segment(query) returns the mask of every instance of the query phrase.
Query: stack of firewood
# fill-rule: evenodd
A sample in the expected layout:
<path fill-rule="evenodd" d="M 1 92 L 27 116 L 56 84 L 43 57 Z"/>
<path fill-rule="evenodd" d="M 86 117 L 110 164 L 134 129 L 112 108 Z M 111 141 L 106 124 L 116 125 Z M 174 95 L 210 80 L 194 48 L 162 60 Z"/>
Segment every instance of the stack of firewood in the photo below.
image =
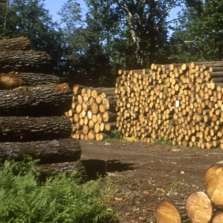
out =
<path fill-rule="evenodd" d="M 192 193 L 186 200 L 186 204 L 180 207 L 176 207 L 171 201 L 164 201 L 160 203 L 155 212 L 157 223 L 182 223 L 182 215 L 185 220 L 187 222 L 188 217 L 191 223 L 223 223 L 223 166 L 219 165 L 214 166 L 209 168 L 206 173 L 205 178 L 206 189 L 206 193 L 202 191 Z M 185 214 L 186 211 L 187 217 Z"/>
<path fill-rule="evenodd" d="M 68 84 L 63 82 L 58 76 L 46 73 L 51 69 L 51 61 L 50 56 L 46 53 L 31 50 L 31 43 L 27 38 L 21 37 L 20 38 L 0 40 L 0 159 L 3 160 L 9 159 L 20 160 L 29 155 L 35 159 L 39 159 L 40 163 L 45 164 L 69 162 L 79 160 L 81 153 L 80 147 L 78 142 L 70 138 L 72 127 L 70 120 L 62 114 L 70 108 L 72 100 L 72 92 Z"/>
<path fill-rule="evenodd" d="M 87 140 L 95 140 L 100 141 L 104 139 L 105 134 L 109 133 L 113 129 L 115 125 L 116 118 L 115 105 L 116 101 L 115 99 L 114 88 L 97 88 L 85 87 L 78 85 L 73 85 L 73 94 L 72 105 L 69 111 L 64 114 L 69 118 L 73 125 L 72 130 L 72 138 L 76 139 Z"/>
<path fill-rule="evenodd" d="M 150 143 L 160 140 L 170 141 L 174 144 L 195 147 L 205 148 L 209 149 L 219 147 L 223 148 L 223 90 L 222 86 L 223 80 L 223 62 L 211 62 L 207 63 L 201 63 L 161 65 L 152 64 L 150 69 L 146 70 L 139 70 L 119 71 L 119 76 L 116 84 L 117 106 L 117 126 L 119 131 L 127 138 L 131 137 L 137 140 L 143 140 Z"/>

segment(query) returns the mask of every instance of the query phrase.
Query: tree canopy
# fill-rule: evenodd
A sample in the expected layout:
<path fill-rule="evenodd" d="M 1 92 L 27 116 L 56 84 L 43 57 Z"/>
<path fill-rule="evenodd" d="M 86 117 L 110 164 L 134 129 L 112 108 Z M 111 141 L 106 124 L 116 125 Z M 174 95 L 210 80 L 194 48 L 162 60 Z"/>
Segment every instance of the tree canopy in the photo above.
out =
<path fill-rule="evenodd" d="M 11 36 L 27 35 L 32 41 L 34 48 L 47 51 L 52 55 L 61 71 L 69 74 L 71 78 L 77 81 L 82 81 L 89 84 L 112 84 L 115 78 L 115 74 L 119 68 L 136 68 L 147 67 L 152 63 L 165 63 L 185 61 L 208 60 L 222 59 L 223 55 L 223 0 L 127 0 L 85 0 L 86 7 L 84 10 L 77 0 L 67 0 L 60 11 L 61 23 L 55 24 L 44 6 L 44 0 L 0 0 L 0 36 Z M 177 6 L 181 8 L 178 18 L 178 22 L 175 24 L 170 23 L 172 10 Z M 170 33 L 170 27 L 172 27 L 172 32 Z"/>

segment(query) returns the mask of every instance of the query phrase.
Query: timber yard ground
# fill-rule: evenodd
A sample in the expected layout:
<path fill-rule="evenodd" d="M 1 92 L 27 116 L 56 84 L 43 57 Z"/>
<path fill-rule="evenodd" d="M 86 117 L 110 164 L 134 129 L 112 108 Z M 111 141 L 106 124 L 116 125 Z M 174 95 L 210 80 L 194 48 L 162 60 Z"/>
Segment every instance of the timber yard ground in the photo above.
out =
<path fill-rule="evenodd" d="M 166 145 L 158 145 L 160 144 L 151 145 L 140 143 L 131 143 L 116 140 L 105 142 L 82 142 L 82 159 L 89 175 L 93 178 L 99 175 L 109 178 L 114 186 L 114 195 L 109 204 L 117 213 L 121 223 L 139 223 L 143 222 L 148 223 L 154 222 L 153 215 L 154 209 L 160 201 L 166 198 L 170 199 L 178 204 L 183 204 L 186 197 L 193 192 L 199 190 L 204 190 L 203 180 L 205 172 L 209 166 L 218 163 L 223 163 L 223 152 L 220 150 L 207 150 L 195 149 Z"/>

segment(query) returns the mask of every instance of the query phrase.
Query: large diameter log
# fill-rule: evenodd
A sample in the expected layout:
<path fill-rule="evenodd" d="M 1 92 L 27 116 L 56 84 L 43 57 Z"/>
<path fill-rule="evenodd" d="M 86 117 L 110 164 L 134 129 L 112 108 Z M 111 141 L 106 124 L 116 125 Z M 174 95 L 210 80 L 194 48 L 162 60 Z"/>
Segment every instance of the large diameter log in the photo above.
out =
<path fill-rule="evenodd" d="M 31 43 L 29 39 L 25 37 L 16 37 L 18 38 L 2 39 L 0 41 L 0 51 L 15 50 L 30 50 L 31 48 Z"/>
<path fill-rule="evenodd" d="M 70 87 L 65 83 L 61 84 L 56 84 L 42 85 L 34 87 L 22 87 L 11 90 L 0 90 L 0 116 L 18 116 L 23 115 L 36 116 L 59 115 L 61 115 L 71 107 L 72 99 L 72 93 Z"/>
<path fill-rule="evenodd" d="M 212 202 L 218 207 L 223 207 L 223 166 L 221 165 L 215 165 L 217 166 L 213 166 L 208 169 L 205 176 L 205 180 L 207 193 L 209 196 Z"/>
<path fill-rule="evenodd" d="M 81 177 L 85 176 L 86 175 L 85 170 L 85 168 L 82 163 L 81 160 L 78 159 L 77 161 L 62 162 L 52 163 L 45 163 L 38 165 L 38 169 L 44 176 L 48 176 L 61 173 L 72 173 L 79 172 L 77 173 L 81 174 Z M 83 174 L 83 176 L 82 175 Z"/>
<path fill-rule="evenodd" d="M 72 129 L 70 120 L 65 117 L 61 116 L 39 117 L 34 117 L 10 116 L 8 117 L 0 117 L 0 140 L 5 142 L 10 141 L 31 141 L 52 139 L 65 138 L 70 136 Z"/>
<path fill-rule="evenodd" d="M 181 223 L 181 218 L 178 210 L 177 209 L 171 202 L 167 201 L 162 201 L 164 202 L 160 203 L 156 210 L 156 214 L 155 212 L 156 218 L 156 222 L 159 223 Z"/>
<path fill-rule="evenodd" d="M 22 160 L 28 156 L 32 157 L 33 159 L 37 159 L 41 163 L 50 163 L 69 162 L 79 160 L 81 155 L 81 150 L 79 142 L 73 139 L 70 138 L 66 139 L 54 140 L 46 141 L 42 141 L 20 142 L 10 142 L 0 143 L 0 161 L 11 160 Z"/>
<path fill-rule="evenodd" d="M 64 81 L 64 79 L 63 79 L 58 76 L 52 74 L 32 73 L 23 73 L 15 72 L 12 72 L 8 73 L 0 73 L 0 89 L 11 89 L 16 88 L 20 86 L 26 85 L 27 86 L 32 86 L 48 84 L 56 83 L 60 83 Z"/>
<path fill-rule="evenodd" d="M 188 215 L 188 216 L 191 220 L 192 223 L 209 223 L 211 219 L 213 214 L 213 210 L 211 202 L 207 195 L 203 192 L 195 192 L 189 196 L 186 202 L 186 208 Z"/>
<path fill-rule="evenodd" d="M 223 212 L 216 214 L 213 219 L 212 222 L 213 223 L 223 223 Z"/>
<path fill-rule="evenodd" d="M 19 51 L 14 50 L 16 51 L 0 51 L 0 69 L 2 72 L 7 71 L 33 71 L 31 72 L 38 71 L 49 71 L 51 67 L 50 67 L 52 62 L 50 57 L 47 53 L 39 51 L 32 51 L 34 50 L 25 51 L 17 50 Z"/>

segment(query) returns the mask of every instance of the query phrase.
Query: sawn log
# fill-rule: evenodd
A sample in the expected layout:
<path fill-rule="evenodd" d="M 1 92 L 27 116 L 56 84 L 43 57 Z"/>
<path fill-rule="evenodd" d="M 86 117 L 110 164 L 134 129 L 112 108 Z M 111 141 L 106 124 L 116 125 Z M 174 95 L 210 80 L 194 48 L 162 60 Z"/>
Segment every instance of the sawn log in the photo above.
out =
<path fill-rule="evenodd" d="M 0 117 L 0 141 L 4 142 L 26 141 L 46 140 L 55 139 L 70 137 L 72 128 L 70 120 L 65 117 L 61 116 L 41 117 L 22 117 L 10 116 L 8 117 Z"/>
<path fill-rule="evenodd" d="M 18 38 L 13 38 L 7 39 L 5 38 L 0 40 L 0 49 L 1 51 L 10 50 L 30 50 L 31 48 L 31 43 L 29 39 L 25 37 L 16 37 Z"/>
<path fill-rule="evenodd" d="M 32 157 L 33 159 L 37 159 L 41 163 L 53 163 L 68 162 L 80 160 L 81 152 L 80 144 L 74 139 L 69 138 L 67 139 L 56 140 L 44 141 L 18 142 L 10 142 L 0 143 L 0 161 L 11 160 L 22 160 L 28 156 Z"/>
<path fill-rule="evenodd" d="M 34 73 L 27 73 L 15 72 L 11 72 L 9 73 L 0 73 L 0 89 L 12 89 L 16 88 L 20 86 L 33 86 L 49 84 L 56 83 L 60 83 L 65 82 L 65 79 L 58 76 L 52 74 Z"/>
<path fill-rule="evenodd" d="M 51 69 L 51 65 L 52 61 L 50 56 L 46 53 L 41 51 L 35 51 L 31 50 L 27 51 L 18 50 L 14 50 L 12 51 L 0 51 L 0 69 L 2 72 L 7 71 L 30 71 L 35 72 L 40 71 L 48 71 Z"/>
<path fill-rule="evenodd" d="M 67 83 L 57 84 L 41 85 L 33 87 L 22 87 L 11 90 L 0 90 L 0 116 L 18 116 L 23 115 L 36 116 L 59 115 L 61 115 L 70 108 L 72 101 L 72 93 Z"/>

